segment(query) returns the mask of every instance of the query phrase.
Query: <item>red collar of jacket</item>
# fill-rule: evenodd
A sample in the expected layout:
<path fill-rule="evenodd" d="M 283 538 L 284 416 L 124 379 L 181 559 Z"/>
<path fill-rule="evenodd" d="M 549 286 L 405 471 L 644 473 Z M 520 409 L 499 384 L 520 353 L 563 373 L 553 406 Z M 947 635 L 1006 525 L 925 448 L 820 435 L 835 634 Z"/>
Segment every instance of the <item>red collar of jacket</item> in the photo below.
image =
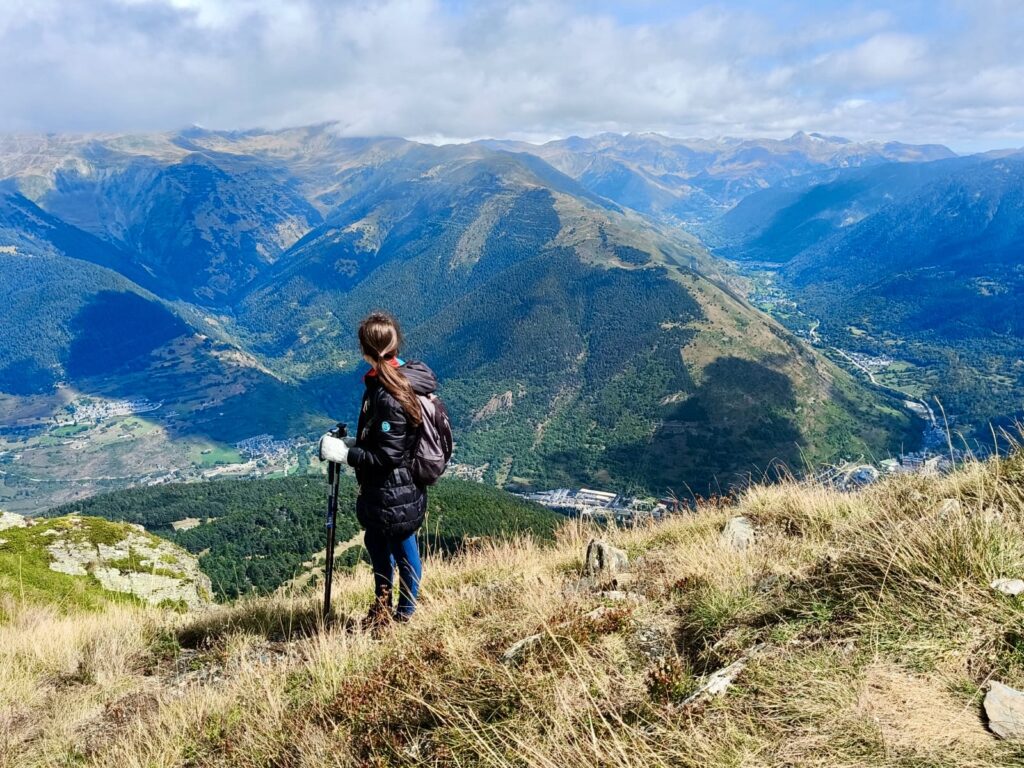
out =
<path fill-rule="evenodd" d="M 394 357 L 387 360 L 387 363 L 393 367 L 399 367 L 405 362 L 396 357 Z M 378 374 L 376 368 L 372 368 L 364 375 L 364 379 L 373 378 L 377 377 Z"/>

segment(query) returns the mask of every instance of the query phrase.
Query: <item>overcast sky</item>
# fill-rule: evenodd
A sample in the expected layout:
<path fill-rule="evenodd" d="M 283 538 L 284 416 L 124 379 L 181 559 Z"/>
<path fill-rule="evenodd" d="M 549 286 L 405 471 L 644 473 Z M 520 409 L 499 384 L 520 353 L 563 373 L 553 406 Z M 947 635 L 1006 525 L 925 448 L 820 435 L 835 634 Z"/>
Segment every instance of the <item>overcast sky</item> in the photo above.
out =
<path fill-rule="evenodd" d="M 604 131 L 657 131 L 677 136 L 786 136 L 799 129 L 866 138 L 945 143 L 960 151 L 1024 145 L 1024 0 L 934 0 L 930 2 L 696 2 L 655 0 L 506 2 L 463 0 L 278 0 L 0 0 L 0 132 L 171 130 L 194 123 L 213 128 L 280 127 L 335 120 L 347 135 L 399 135 L 429 140 L 510 137 L 535 140 Z"/>

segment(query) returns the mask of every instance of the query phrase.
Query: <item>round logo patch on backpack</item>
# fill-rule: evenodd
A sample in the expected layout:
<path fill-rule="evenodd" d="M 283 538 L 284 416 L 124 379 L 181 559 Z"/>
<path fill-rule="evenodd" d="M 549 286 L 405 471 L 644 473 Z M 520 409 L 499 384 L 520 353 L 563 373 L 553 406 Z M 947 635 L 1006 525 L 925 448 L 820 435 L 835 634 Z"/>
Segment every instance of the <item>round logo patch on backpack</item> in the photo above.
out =
<path fill-rule="evenodd" d="M 386 433 L 390 431 L 391 427 L 390 423 L 387 421 L 383 421 L 381 425 L 381 431 Z"/>

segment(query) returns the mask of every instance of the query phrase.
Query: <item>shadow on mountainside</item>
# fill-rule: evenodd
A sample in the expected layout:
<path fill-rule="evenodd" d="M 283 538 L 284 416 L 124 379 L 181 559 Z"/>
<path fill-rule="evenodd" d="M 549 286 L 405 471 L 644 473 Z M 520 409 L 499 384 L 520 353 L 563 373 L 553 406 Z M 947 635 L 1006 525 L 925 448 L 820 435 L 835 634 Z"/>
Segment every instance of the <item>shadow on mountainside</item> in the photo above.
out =
<path fill-rule="evenodd" d="M 704 369 L 702 381 L 690 396 L 667 412 L 650 440 L 609 450 L 607 464 L 617 468 L 624 478 L 645 485 L 653 490 L 691 491 L 701 495 L 723 491 L 752 477 L 776 478 L 787 467 L 800 463 L 800 450 L 806 441 L 795 419 L 797 399 L 792 383 L 787 376 L 763 364 L 736 357 L 720 357 Z"/>
<path fill-rule="evenodd" d="M 75 379 L 86 377 L 112 374 L 120 370 L 136 370 L 145 365 L 145 356 L 172 339 L 188 332 L 188 327 L 182 320 L 161 304 L 131 292 L 104 291 L 95 295 L 91 302 L 82 307 L 72 320 L 69 327 L 71 339 L 64 365 L 68 376 Z"/>
<path fill-rule="evenodd" d="M 276 378 L 234 347 L 194 333 L 183 320 L 161 304 L 130 292 L 101 292 L 73 318 L 68 327 L 72 337 L 64 365 L 71 383 L 84 394 L 119 399 L 145 399 L 165 406 L 154 414 L 172 436 L 200 436 L 230 443 L 266 432 L 279 438 L 305 435 L 326 424 L 312 397 L 293 385 Z"/>

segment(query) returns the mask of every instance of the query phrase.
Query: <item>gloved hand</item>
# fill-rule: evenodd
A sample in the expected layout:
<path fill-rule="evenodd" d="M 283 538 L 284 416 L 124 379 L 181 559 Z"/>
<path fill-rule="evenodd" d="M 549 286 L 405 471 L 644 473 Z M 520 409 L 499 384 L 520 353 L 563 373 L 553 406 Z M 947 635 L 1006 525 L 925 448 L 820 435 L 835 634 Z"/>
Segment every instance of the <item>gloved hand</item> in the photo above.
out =
<path fill-rule="evenodd" d="M 337 438 L 328 433 L 323 435 L 320 439 L 319 444 L 319 457 L 321 461 L 335 462 L 339 464 L 346 464 L 349 449 L 349 445 L 347 441 L 352 438 Z"/>

